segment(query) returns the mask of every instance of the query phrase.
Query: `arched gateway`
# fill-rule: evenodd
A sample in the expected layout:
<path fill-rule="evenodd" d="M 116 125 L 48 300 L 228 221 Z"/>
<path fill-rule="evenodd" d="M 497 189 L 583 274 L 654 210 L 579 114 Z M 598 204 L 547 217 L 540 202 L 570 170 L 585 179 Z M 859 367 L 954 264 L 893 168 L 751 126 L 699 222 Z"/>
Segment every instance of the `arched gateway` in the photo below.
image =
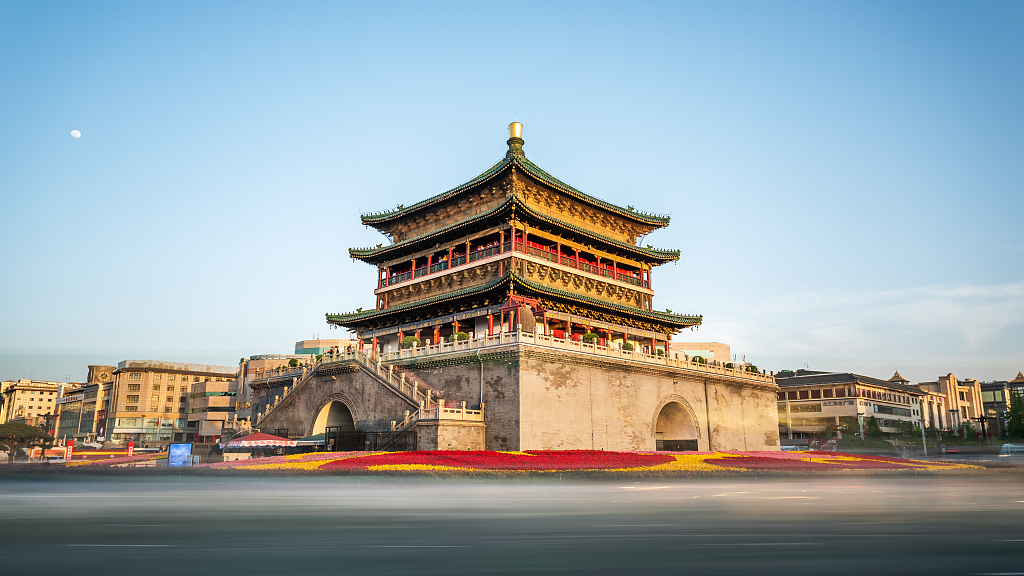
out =
<path fill-rule="evenodd" d="M 316 417 L 313 425 L 311 435 L 324 434 L 325 447 L 330 450 L 360 450 L 364 449 L 366 433 L 356 430 L 353 416 L 351 411 L 345 403 L 339 400 L 333 400 L 328 402 L 321 408 Z"/>
<path fill-rule="evenodd" d="M 657 450 L 676 451 L 694 451 L 698 450 L 699 429 L 693 412 L 689 405 L 683 398 L 673 395 L 665 400 L 656 415 L 654 426 Z"/>

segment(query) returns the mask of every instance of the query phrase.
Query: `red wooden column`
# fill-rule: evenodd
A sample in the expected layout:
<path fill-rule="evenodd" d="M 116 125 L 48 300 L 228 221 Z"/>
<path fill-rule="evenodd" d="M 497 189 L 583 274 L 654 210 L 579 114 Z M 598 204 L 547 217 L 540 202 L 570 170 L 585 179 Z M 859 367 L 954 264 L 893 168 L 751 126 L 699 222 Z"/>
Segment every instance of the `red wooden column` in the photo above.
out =
<path fill-rule="evenodd" d="M 398 332 L 398 338 L 400 344 L 401 342 L 404 337 L 404 333 L 401 331 Z"/>
<path fill-rule="evenodd" d="M 579 251 L 578 249 L 574 249 L 576 265 L 576 268 L 579 269 L 580 258 L 579 255 Z"/>
<path fill-rule="evenodd" d="M 524 253 L 528 253 L 527 242 L 527 230 L 525 226 L 524 225 L 523 232 L 523 251 Z"/>
<path fill-rule="evenodd" d="M 385 286 L 387 285 L 387 281 L 389 278 L 390 274 L 389 267 L 385 267 L 384 277 L 385 279 Z"/>
<path fill-rule="evenodd" d="M 556 262 L 557 264 L 561 264 L 561 255 L 560 242 L 556 242 Z"/>
<path fill-rule="evenodd" d="M 374 335 L 371 340 L 372 352 L 372 360 L 376 362 L 378 352 L 377 349 L 377 339 Z"/>
<path fill-rule="evenodd" d="M 571 339 L 572 330 L 572 326 L 571 321 L 567 320 L 566 321 L 566 325 L 565 338 L 567 339 Z"/>
<path fill-rule="evenodd" d="M 616 280 L 618 275 L 617 270 L 617 262 L 613 260 L 612 265 L 613 279 Z"/>
<path fill-rule="evenodd" d="M 422 343 L 421 337 L 421 333 L 420 329 L 416 329 L 415 334 L 415 338 Z"/>
<path fill-rule="evenodd" d="M 651 341 L 651 350 L 650 354 L 655 356 L 656 352 L 656 340 L 652 336 Z"/>
<path fill-rule="evenodd" d="M 504 230 L 500 230 L 499 233 L 499 253 L 503 253 L 504 251 Z"/>
<path fill-rule="evenodd" d="M 440 342 L 440 325 L 435 325 L 434 332 L 434 344 L 439 344 Z"/>
<path fill-rule="evenodd" d="M 456 319 L 453 322 L 453 327 L 454 329 L 453 334 L 458 333 L 459 331 L 459 323 Z M 453 341 L 455 341 L 454 338 L 453 336 Z"/>
<path fill-rule="evenodd" d="M 466 254 L 466 261 L 467 265 L 469 262 L 470 246 L 470 242 L 468 239 L 465 244 Z"/>
<path fill-rule="evenodd" d="M 427 274 L 430 274 L 430 266 L 432 266 L 433 262 L 433 254 L 429 254 L 428 257 L 427 267 L 428 271 Z"/>
<path fill-rule="evenodd" d="M 492 336 L 494 332 L 494 319 L 493 314 L 488 314 L 488 336 Z"/>
<path fill-rule="evenodd" d="M 453 254 L 453 247 L 450 247 L 448 251 L 448 263 L 449 269 L 453 266 L 452 262 Z"/>

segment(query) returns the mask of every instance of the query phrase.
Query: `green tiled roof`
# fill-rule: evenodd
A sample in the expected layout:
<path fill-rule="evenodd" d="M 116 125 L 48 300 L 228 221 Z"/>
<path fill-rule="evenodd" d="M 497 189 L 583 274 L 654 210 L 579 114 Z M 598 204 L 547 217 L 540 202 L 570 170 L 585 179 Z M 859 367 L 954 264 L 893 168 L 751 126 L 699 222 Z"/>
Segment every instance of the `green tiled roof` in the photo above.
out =
<path fill-rule="evenodd" d="M 379 317 L 392 315 L 431 305 L 448 301 L 466 296 L 485 292 L 509 281 L 509 276 L 503 276 L 481 285 L 462 289 L 452 292 L 401 305 L 395 306 L 382 310 L 370 310 L 359 312 L 353 312 L 341 314 L 325 314 L 328 324 L 346 325 Z"/>
<path fill-rule="evenodd" d="M 702 324 L 702 316 L 678 315 L 655 311 L 647 311 L 607 302 L 529 281 L 514 271 L 507 275 L 476 287 L 470 287 L 418 301 L 381 310 L 372 310 L 342 314 L 325 314 L 328 324 L 349 325 L 377 318 L 399 314 L 419 308 L 475 294 L 480 294 L 499 287 L 503 284 L 510 283 L 514 286 L 518 284 L 535 292 L 573 301 L 578 301 L 594 307 L 612 310 L 621 314 L 635 316 L 679 328 Z"/>
<path fill-rule="evenodd" d="M 592 231 L 535 211 L 517 197 L 512 197 L 493 209 L 483 213 L 471 216 L 457 222 L 436 230 L 386 246 L 371 248 L 353 248 L 349 250 L 350 257 L 358 259 L 373 259 L 377 260 L 383 258 L 388 254 L 444 234 L 467 224 L 485 219 L 499 213 L 506 208 L 512 205 L 533 217 L 573 231 L 577 233 L 609 244 L 630 252 L 665 262 L 679 259 L 680 252 L 676 250 L 645 248 L 610 238 Z"/>
<path fill-rule="evenodd" d="M 633 315 L 679 327 L 688 327 L 694 325 L 700 325 L 702 321 L 702 315 L 679 315 L 656 311 L 647 311 L 608 302 L 530 281 L 513 272 L 512 276 L 514 281 L 530 289 L 540 293 L 583 302 L 590 305 L 601 308 L 608 308 L 624 314 Z"/>
<path fill-rule="evenodd" d="M 639 222 L 660 227 L 668 225 L 670 220 L 668 216 L 652 214 L 621 207 L 589 195 L 557 179 L 523 156 L 510 154 L 481 174 L 467 182 L 448 191 L 429 198 L 407 207 L 361 215 L 362 222 L 367 225 L 382 224 L 403 215 L 411 213 L 430 205 L 455 197 L 460 193 L 486 181 L 500 173 L 509 166 L 516 166 L 534 178 L 566 194 L 586 203 L 597 206 Z"/>

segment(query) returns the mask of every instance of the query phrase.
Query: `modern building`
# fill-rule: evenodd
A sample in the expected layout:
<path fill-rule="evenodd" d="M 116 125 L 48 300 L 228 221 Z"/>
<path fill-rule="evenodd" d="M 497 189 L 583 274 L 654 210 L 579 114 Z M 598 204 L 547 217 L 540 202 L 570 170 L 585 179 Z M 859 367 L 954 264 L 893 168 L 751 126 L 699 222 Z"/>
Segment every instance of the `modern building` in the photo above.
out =
<path fill-rule="evenodd" d="M 708 362 L 727 363 L 732 362 L 730 345 L 716 342 L 677 342 L 673 341 L 671 344 L 671 351 L 674 355 L 678 354 L 681 358 L 684 354 L 690 357 L 700 357 Z"/>
<path fill-rule="evenodd" d="M 332 348 L 337 347 L 344 350 L 347 346 L 358 346 L 360 341 L 351 339 L 315 339 L 313 340 L 306 340 L 295 342 L 295 355 L 317 355 L 322 354 Z"/>
<path fill-rule="evenodd" d="M 999 435 L 1005 430 L 1007 413 L 1010 407 L 1011 400 L 1014 394 L 1024 399 L 1024 373 L 1019 372 L 1015 379 L 1008 381 L 996 381 L 980 382 L 982 401 L 989 430 L 995 435 Z"/>
<path fill-rule="evenodd" d="M 362 222 L 389 237 L 390 244 L 349 250 L 349 255 L 375 267 L 373 308 L 326 316 L 328 324 L 354 332 L 367 356 L 346 351 L 305 369 L 277 371 L 253 382 L 256 428 L 300 437 L 335 429 L 347 434 L 416 434 L 420 447 L 508 450 L 543 449 L 778 449 L 778 424 L 774 406 L 776 387 L 771 375 L 678 359 L 670 352 L 673 335 L 701 324 L 702 316 L 655 310 L 653 269 L 679 259 L 679 251 L 651 248 L 640 240 L 669 224 L 669 218 L 598 199 L 552 176 L 525 157 L 521 123 L 512 123 L 504 158 L 462 185 L 409 205 L 362 216 Z"/>
<path fill-rule="evenodd" d="M 843 434 L 862 434 L 864 420 L 874 416 L 884 433 L 891 434 L 899 432 L 904 425 L 921 425 L 921 391 L 904 383 L 878 379 L 851 373 L 788 373 L 793 376 L 776 376 L 778 387 L 777 401 L 780 435 L 783 441 L 805 440 L 811 437 L 830 437 L 841 438 Z"/>
<path fill-rule="evenodd" d="M 238 392 L 240 388 L 240 378 L 204 380 L 193 384 L 189 398 L 186 431 L 184 438 L 175 433 L 175 441 L 214 443 L 220 441 L 223 430 L 235 419 Z"/>
<path fill-rule="evenodd" d="M 959 380 L 954 374 L 950 373 L 932 382 L 923 382 L 913 385 L 921 390 L 931 392 L 935 398 L 942 397 L 944 413 L 940 421 L 944 424 L 941 428 L 958 428 L 961 424 L 969 422 L 976 427 L 979 427 L 978 419 L 984 415 L 985 411 L 982 399 L 980 383 L 974 379 Z"/>
<path fill-rule="evenodd" d="M 59 414 L 56 438 L 63 441 L 103 442 L 107 440 L 106 429 L 107 417 L 113 384 L 113 374 L 117 367 L 102 365 L 90 365 L 86 384 L 80 388 L 68 391 L 58 400 Z"/>
<path fill-rule="evenodd" d="M 57 400 L 61 398 L 64 390 L 69 390 L 81 387 L 80 383 L 69 383 L 20 379 L 0 382 L 0 396 L 2 400 L 0 407 L 0 423 L 15 422 L 21 422 L 33 425 L 38 425 L 50 418 L 51 425 L 56 425 Z"/>
<path fill-rule="evenodd" d="M 173 441 L 177 434 L 185 435 L 189 399 L 193 384 L 210 380 L 217 381 L 234 380 L 239 370 L 235 367 L 146 360 L 126 360 L 119 363 L 113 374 L 114 378 L 107 418 L 107 429 L 113 442 L 135 441 L 137 446 L 158 447 Z"/>

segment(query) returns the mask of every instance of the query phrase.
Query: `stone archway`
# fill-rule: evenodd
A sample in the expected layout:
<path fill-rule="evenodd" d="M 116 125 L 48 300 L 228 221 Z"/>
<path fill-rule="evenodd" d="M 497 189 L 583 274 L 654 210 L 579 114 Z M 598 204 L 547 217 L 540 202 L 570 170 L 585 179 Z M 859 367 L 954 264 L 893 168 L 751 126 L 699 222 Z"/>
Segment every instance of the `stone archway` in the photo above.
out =
<path fill-rule="evenodd" d="M 687 402 L 681 397 L 673 395 L 664 400 L 655 414 L 653 428 L 656 441 L 656 450 L 677 451 L 698 451 L 698 440 L 700 436 L 700 432 L 695 415 Z"/>
<path fill-rule="evenodd" d="M 324 449 L 330 451 L 341 451 L 362 450 L 366 449 L 366 433 L 357 430 L 354 416 L 348 405 L 343 399 L 332 396 L 321 406 L 313 423 L 310 436 L 323 436 L 320 440 Z"/>
<path fill-rule="evenodd" d="M 352 413 L 348 406 L 341 400 L 333 400 L 327 402 L 319 411 L 314 421 L 311 433 L 313 435 L 324 433 L 328 427 L 335 428 L 348 432 L 353 432 L 356 430 L 354 418 Z"/>

